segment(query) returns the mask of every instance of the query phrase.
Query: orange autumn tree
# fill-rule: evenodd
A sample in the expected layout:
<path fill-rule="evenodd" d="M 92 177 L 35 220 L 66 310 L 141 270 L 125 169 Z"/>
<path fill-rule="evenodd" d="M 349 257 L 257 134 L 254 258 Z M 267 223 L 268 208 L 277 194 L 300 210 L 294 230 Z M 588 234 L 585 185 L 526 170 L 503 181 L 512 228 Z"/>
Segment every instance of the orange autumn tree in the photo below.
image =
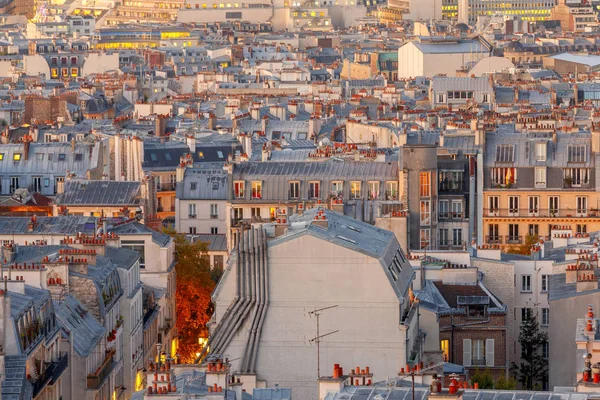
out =
<path fill-rule="evenodd" d="M 171 230 L 164 231 L 174 238 L 177 260 L 176 267 L 176 293 L 177 329 L 180 338 L 178 352 L 183 363 L 192 363 L 201 348 L 197 338 L 207 337 L 206 325 L 213 313 L 213 305 L 211 301 L 211 294 L 215 286 L 207 259 L 202 257 L 207 255 L 208 245 L 202 242 L 190 243 L 184 235 Z"/>

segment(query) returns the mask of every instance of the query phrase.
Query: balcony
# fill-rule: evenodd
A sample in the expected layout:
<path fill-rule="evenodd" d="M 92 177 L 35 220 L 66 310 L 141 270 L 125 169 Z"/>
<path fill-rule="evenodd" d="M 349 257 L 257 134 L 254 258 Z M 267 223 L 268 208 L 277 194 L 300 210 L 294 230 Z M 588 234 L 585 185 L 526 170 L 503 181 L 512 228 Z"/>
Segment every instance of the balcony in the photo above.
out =
<path fill-rule="evenodd" d="M 218 219 L 218 214 L 210 214 L 210 219 Z"/>
<path fill-rule="evenodd" d="M 90 389 L 96 390 L 100 388 L 112 370 L 114 363 L 115 350 L 111 350 L 106 352 L 106 356 L 104 361 L 94 374 L 88 374 L 87 379 L 87 388 Z"/>
<path fill-rule="evenodd" d="M 157 191 L 160 192 L 171 191 L 175 191 L 176 187 L 176 183 L 161 183 L 157 185 Z"/>
<path fill-rule="evenodd" d="M 196 219 L 197 215 L 195 214 L 188 214 L 188 218 L 191 219 Z"/>
<path fill-rule="evenodd" d="M 58 361 L 45 363 L 45 370 L 41 373 L 36 381 L 32 382 L 33 390 L 33 399 L 49 384 L 55 384 L 59 379 L 63 373 L 66 369 L 68 364 L 68 357 L 66 353 L 60 353 Z"/>
<path fill-rule="evenodd" d="M 485 243 L 488 244 L 502 244 L 502 236 L 496 235 L 487 235 L 485 238 Z"/>
<path fill-rule="evenodd" d="M 506 244 L 522 244 L 522 236 L 514 235 L 508 235 L 504 238 L 506 239 Z"/>
<path fill-rule="evenodd" d="M 471 363 L 472 366 L 486 366 L 486 359 L 484 358 L 472 358 Z"/>
<path fill-rule="evenodd" d="M 440 211 L 442 212 L 438 212 L 438 216 L 439 220 L 461 220 L 464 218 L 464 214 L 461 212 L 454 212 Z"/>
<path fill-rule="evenodd" d="M 493 217 L 504 218 L 523 217 L 546 218 L 600 218 L 600 211 L 593 209 L 532 209 L 524 208 L 522 209 L 484 209 L 484 217 Z"/>

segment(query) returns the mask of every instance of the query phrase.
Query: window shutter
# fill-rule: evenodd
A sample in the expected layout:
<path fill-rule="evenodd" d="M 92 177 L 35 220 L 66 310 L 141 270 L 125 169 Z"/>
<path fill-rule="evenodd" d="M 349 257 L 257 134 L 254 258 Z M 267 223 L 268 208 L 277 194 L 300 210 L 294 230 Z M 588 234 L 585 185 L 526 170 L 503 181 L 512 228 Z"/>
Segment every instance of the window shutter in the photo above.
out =
<path fill-rule="evenodd" d="M 486 366 L 491 367 L 495 366 L 494 365 L 494 339 L 486 339 Z"/>
<path fill-rule="evenodd" d="M 463 339 L 463 366 L 471 366 L 472 351 L 471 348 L 471 339 Z"/>

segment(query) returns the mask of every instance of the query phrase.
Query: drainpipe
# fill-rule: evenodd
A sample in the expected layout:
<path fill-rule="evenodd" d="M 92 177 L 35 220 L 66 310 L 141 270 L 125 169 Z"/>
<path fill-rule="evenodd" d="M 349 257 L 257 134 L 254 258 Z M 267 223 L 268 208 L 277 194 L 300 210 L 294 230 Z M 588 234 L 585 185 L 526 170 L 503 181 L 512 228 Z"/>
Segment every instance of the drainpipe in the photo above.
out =
<path fill-rule="evenodd" d="M 477 240 L 475 229 L 475 189 L 476 191 L 475 182 L 475 158 L 472 156 L 470 156 L 469 161 L 469 170 L 470 174 L 469 185 L 469 235 L 471 235 L 471 240 Z"/>

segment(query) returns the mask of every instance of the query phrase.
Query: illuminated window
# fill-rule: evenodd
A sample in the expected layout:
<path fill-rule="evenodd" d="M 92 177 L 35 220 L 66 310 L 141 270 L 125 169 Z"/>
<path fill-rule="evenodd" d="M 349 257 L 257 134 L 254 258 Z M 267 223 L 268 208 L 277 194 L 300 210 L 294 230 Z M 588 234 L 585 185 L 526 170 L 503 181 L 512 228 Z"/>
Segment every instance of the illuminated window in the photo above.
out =
<path fill-rule="evenodd" d="M 13 158 L 14 161 L 20 161 L 21 159 L 21 154 L 19 153 L 14 153 Z"/>
<path fill-rule="evenodd" d="M 2 161 L 4 156 L 4 153 L 0 153 L 0 161 Z"/>
<path fill-rule="evenodd" d="M 219 6 L 219 8 L 225 8 L 225 4 L 224 3 L 220 3 Z"/>
<path fill-rule="evenodd" d="M 56 68 L 52 68 L 51 73 L 51 77 L 53 78 L 57 78 L 58 76 L 58 69 Z"/>
<path fill-rule="evenodd" d="M 78 68 L 71 68 L 71 76 L 73 77 L 77 77 L 78 75 Z"/>

